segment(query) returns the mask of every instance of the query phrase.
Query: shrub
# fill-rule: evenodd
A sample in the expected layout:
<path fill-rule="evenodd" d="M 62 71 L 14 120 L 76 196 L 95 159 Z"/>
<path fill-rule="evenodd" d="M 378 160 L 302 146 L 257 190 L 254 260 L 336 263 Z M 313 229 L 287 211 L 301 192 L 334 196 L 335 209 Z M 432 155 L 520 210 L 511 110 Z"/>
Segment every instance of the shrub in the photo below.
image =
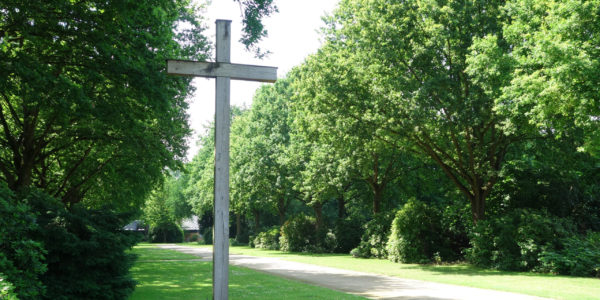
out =
<path fill-rule="evenodd" d="M 138 236 L 134 233 L 122 230 L 132 217 L 132 214 L 116 213 L 109 207 L 98 209 L 88 209 L 79 204 L 74 204 L 67 210 L 61 202 L 37 190 L 33 190 L 27 195 L 27 200 L 35 211 L 40 212 L 37 219 L 41 229 L 36 233 L 38 239 L 43 242 L 48 252 L 47 257 L 48 270 L 41 278 L 47 288 L 45 298 L 50 299 L 125 299 L 132 293 L 136 283 L 131 277 L 129 271 L 135 259 L 135 255 L 125 252 L 138 242 Z"/>
<path fill-rule="evenodd" d="M 212 227 L 206 227 L 202 232 L 202 240 L 203 244 L 208 245 L 212 245 L 213 243 L 213 232 Z"/>
<path fill-rule="evenodd" d="M 335 236 L 336 242 L 336 246 L 333 252 L 340 253 L 348 253 L 354 248 L 358 246 L 360 242 L 363 229 L 359 220 L 354 219 L 350 218 L 345 218 L 343 219 L 338 219 L 336 222 L 333 233 Z"/>
<path fill-rule="evenodd" d="M 273 227 L 266 231 L 260 232 L 257 236 L 253 238 L 253 245 L 255 248 L 259 248 L 273 250 L 279 250 L 279 243 L 280 231 L 278 227 Z"/>
<path fill-rule="evenodd" d="M 7 300 L 18 300 L 17 294 L 15 293 L 13 285 L 5 279 L 6 277 L 1 272 L 0 274 L 0 299 Z"/>
<path fill-rule="evenodd" d="M 495 268 L 503 270 L 535 270 L 540 267 L 540 254 L 544 251 L 560 248 L 560 240 L 574 233 L 574 227 L 570 222 L 552 215 L 545 211 L 526 209 L 517 209 L 502 216 L 487 220 L 479 221 L 471 234 L 471 247 L 467 252 L 467 257 L 471 263 L 479 266 Z"/>
<path fill-rule="evenodd" d="M 440 253 L 441 248 L 443 248 L 443 242 L 441 227 L 441 213 L 422 202 L 413 199 L 408 201 L 397 213 L 393 221 L 390 234 L 387 245 L 388 258 L 393 261 L 397 262 L 412 263 L 427 263 L 432 261 L 435 253 Z"/>
<path fill-rule="evenodd" d="M 180 226 L 173 222 L 163 222 L 151 227 L 149 231 L 149 238 L 151 243 L 179 243 L 183 242 L 184 237 L 184 233 Z"/>
<path fill-rule="evenodd" d="M 577 276 L 589 276 L 600 277 L 600 232 L 589 232 L 584 236 L 574 236 L 563 238 L 562 243 L 564 248 L 560 250 L 553 250 L 545 251 L 541 254 L 540 259 L 542 263 L 542 270 L 559 274 Z"/>
<path fill-rule="evenodd" d="M 387 258 L 386 244 L 390 231 L 392 220 L 394 216 L 394 212 L 390 212 L 386 213 L 381 213 L 377 215 L 363 226 L 364 230 L 359 246 L 351 251 L 351 254 L 356 257 L 361 257 L 366 258 L 370 257 Z"/>
<path fill-rule="evenodd" d="M 44 292 L 44 286 L 40 277 L 47 269 L 44 258 L 46 252 L 41 243 L 31 238 L 39 228 L 36 218 L 29 205 L 17 200 L 15 195 L 4 184 L 0 184 L 0 220 L 0 270 L 4 275 L 0 274 L 2 279 L 0 283 L 1 293 L 6 289 L 6 295 L 2 295 L 1 299 L 14 295 L 22 299 L 36 299 L 42 296 Z"/>
<path fill-rule="evenodd" d="M 282 226 L 280 231 L 281 235 L 279 244 L 282 251 L 295 252 L 309 252 L 314 251 L 317 239 L 316 228 L 316 222 L 313 217 L 309 217 L 303 214 L 300 214 L 286 221 Z"/>

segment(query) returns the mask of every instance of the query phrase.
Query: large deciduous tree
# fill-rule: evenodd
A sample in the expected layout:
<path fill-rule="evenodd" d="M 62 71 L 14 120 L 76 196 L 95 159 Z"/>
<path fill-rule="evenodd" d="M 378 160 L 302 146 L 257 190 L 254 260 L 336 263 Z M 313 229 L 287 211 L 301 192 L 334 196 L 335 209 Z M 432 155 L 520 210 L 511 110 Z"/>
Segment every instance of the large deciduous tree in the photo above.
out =
<path fill-rule="evenodd" d="M 52 1 L 5 1 L 0 8 L 0 163 L 0 177 L 13 190 L 32 185 L 43 189 L 68 205 L 87 199 L 102 202 L 112 201 L 127 206 L 142 200 L 166 166 L 175 167 L 176 163 L 185 153 L 184 137 L 188 132 L 185 97 L 190 93 L 189 79 L 168 77 L 164 71 L 166 58 L 203 59 L 208 50 L 198 12 L 185 1 L 121 1 L 117 2 L 56 0 Z M 190 29 L 181 29 L 180 23 L 188 23 Z"/>
<path fill-rule="evenodd" d="M 364 126 L 370 127 L 377 138 L 399 148 L 412 150 L 435 161 L 446 175 L 470 201 L 474 222 L 485 218 L 485 201 L 498 179 L 503 160 L 509 145 L 521 137 L 500 127 L 502 120 L 493 108 L 497 95 L 489 93 L 468 74 L 470 49 L 474 39 L 499 32 L 502 26 L 497 20 L 502 1 L 403 1 L 370 0 L 366 1 L 342 1 L 339 8 L 329 22 L 326 44 L 309 63 L 312 75 L 306 75 L 321 89 L 314 98 L 315 107 L 357 120 Z"/>

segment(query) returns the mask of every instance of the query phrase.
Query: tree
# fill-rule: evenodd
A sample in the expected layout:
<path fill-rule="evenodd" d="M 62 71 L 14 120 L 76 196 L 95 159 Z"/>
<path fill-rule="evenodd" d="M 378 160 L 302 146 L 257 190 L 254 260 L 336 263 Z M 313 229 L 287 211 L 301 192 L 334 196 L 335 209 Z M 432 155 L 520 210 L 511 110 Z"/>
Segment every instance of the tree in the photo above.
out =
<path fill-rule="evenodd" d="M 501 127 L 503 119 L 493 110 L 497 95 L 487 93 L 484 88 L 467 74 L 469 50 L 474 38 L 498 32 L 502 25 L 497 20 L 501 2 L 454 1 L 440 2 L 370 0 L 372 1 L 342 1 L 338 10 L 328 21 L 327 44 L 307 64 L 306 80 L 312 81 L 318 90 L 311 105 L 317 110 L 353 119 L 370 128 L 376 138 L 402 150 L 413 151 L 434 161 L 470 202 L 474 222 L 485 218 L 485 202 L 497 181 L 504 157 L 510 145 L 522 137 Z"/>
<path fill-rule="evenodd" d="M 190 93 L 189 79 L 168 77 L 164 71 L 166 58 L 205 59 L 208 47 L 196 8 L 190 7 L 188 1 L 158 1 L 152 4 L 137 1 L 111 2 L 81 1 L 77 2 L 58 0 L 42 2 L 4 2 L 0 19 L 1 48 L 0 97 L 0 177 L 13 191 L 31 185 L 41 188 L 69 205 L 86 200 L 90 206 L 105 202 L 119 203 L 124 208 L 136 207 L 159 178 L 165 166 L 176 168 L 186 149 L 184 138 L 188 133 L 185 97 Z M 191 24 L 190 29 L 175 29 L 181 23 Z"/>
<path fill-rule="evenodd" d="M 513 124 L 529 123 L 529 130 L 554 133 L 553 137 L 560 138 L 573 132 L 572 128 L 577 127 L 583 132 L 584 138 L 577 149 L 596 155 L 600 154 L 600 83 L 600 12 L 600 1 L 536 1 L 512 0 L 504 6 L 502 18 L 505 24 L 502 31 L 476 39 L 473 47 L 472 60 L 481 67 L 474 70 L 481 74 L 475 78 L 486 86 L 499 85 L 493 81 L 498 76 L 490 76 L 489 72 L 483 72 L 484 64 L 496 71 L 500 66 L 506 79 L 500 82 L 501 93 L 496 100 L 497 110 L 511 120 L 503 126 L 514 128 Z"/>
<path fill-rule="evenodd" d="M 281 79 L 271 86 L 264 86 L 257 91 L 251 108 L 246 114 L 233 124 L 232 162 L 233 178 L 232 188 L 239 199 L 244 201 L 249 212 L 255 214 L 264 209 L 276 212 L 279 217 L 280 225 L 284 222 L 287 210 L 295 195 L 291 178 L 294 174 L 285 155 L 290 143 L 290 130 L 289 99 L 291 98 L 288 80 Z"/>

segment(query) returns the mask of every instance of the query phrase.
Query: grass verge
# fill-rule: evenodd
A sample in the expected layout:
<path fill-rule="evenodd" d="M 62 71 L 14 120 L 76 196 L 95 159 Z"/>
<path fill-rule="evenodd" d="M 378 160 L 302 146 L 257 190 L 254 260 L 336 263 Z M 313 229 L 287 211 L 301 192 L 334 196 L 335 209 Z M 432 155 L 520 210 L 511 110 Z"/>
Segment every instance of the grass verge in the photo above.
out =
<path fill-rule="evenodd" d="M 600 279 L 594 278 L 573 277 L 524 272 L 507 272 L 477 268 L 467 264 L 439 265 L 423 265 L 394 263 L 388 260 L 355 258 L 345 254 L 322 254 L 288 253 L 280 251 L 257 249 L 244 246 L 230 247 L 230 253 L 266 257 L 276 257 L 286 260 L 317 265 L 405 278 L 473 287 L 518 293 L 550 298 L 570 300 L 600 299 Z M 193 243 L 185 243 L 184 245 L 196 247 L 212 247 Z"/>
<path fill-rule="evenodd" d="M 170 250 L 160 249 L 148 244 L 142 244 L 135 247 L 132 251 L 140 256 L 132 269 L 132 275 L 138 283 L 136 289 L 130 298 L 132 300 L 142 299 L 146 300 L 159 299 L 212 299 L 212 262 L 198 261 L 199 257 Z M 245 268 L 230 266 L 229 299 L 236 299 L 364 299 L 364 298 L 310 285 L 272 276 Z"/>

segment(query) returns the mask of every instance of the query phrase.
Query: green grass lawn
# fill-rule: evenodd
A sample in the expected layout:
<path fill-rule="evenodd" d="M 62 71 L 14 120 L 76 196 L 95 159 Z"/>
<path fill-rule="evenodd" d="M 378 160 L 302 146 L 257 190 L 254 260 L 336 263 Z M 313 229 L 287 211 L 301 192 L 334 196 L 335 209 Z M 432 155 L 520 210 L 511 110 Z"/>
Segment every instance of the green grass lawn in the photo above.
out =
<path fill-rule="evenodd" d="M 481 269 L 465 264 L 443 265 L 425 265 L 393 263 L 387 260 L 354 258 L 349 255 L 341 254 L 321 254 L 287 253 L 279 251 L 256 249 L 245 246 L 230 247 L 230 253 L 249 255 L 281 258 L 287 260 L 318 265 L 412 279 L 489 289 L 519 293 L 558 299 L 580 300 L 587 299 L 600 299 L 600 279 L 562 276 L 522 272 L 509 272 Z M 212 247 L 193 243 L 186 243 L 185 245 L 197 247 Z"/>
<path fill-rule="evenodd" d="M 211 272 L 212 262 L 197 261 L 199 257 L 170 250 L 160 249 L 148 244 L 142 244 L 134 247 L 133 252 L 140 256 L 132 269 L 132 274 L 138 284 L 130 300 L 141 299 L 145 300 L 158 299 L 212 299 L 212 277 Z M 265 274 L 245 268 L 230 266 L 230 275 L 229 295 L 230 299 L 364 299 L 364 298 L 335 291 Z"/>

